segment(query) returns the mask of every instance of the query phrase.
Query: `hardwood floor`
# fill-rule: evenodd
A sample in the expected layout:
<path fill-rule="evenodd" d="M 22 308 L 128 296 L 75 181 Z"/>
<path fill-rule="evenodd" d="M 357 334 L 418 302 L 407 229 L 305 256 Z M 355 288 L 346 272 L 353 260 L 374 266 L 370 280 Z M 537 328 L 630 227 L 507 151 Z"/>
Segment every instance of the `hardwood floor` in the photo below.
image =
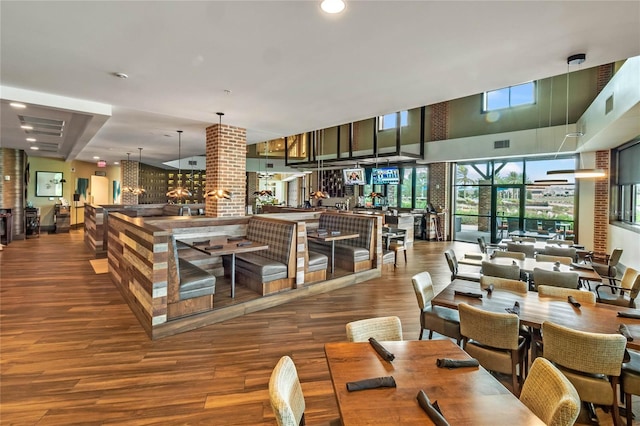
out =
<path fill-rule="evenodd" d="M 442 252 L 452 246 L 458 254 L 478 250 L 474 244 L 418 241 L 408 252 L 408 263 L 378 278 L 181 334 L 153 341 L 148 338 L 106 274 L 95 274 L 90 263 L 91 253 L 84 247 L 82 230 L 74 230 L 67 234 L 42 235 L 37 239 L 14 241 L 0 253 L 0 300 L 1 340 L 0 423 L 10 425 L 185 425 L 275 425 L 275 420 L 269 403 L 267 388 L 272 369 L 283 354 L 291 356 L 297 367 L 306 401 L 306 418 L 309 425 L 327 424 L 338 415 L 323 349 L 324 342 L 345 341 L 345 323 L 372 316 L 399 315 L 406 339 L 416 339 L 419 334 L 418 307 L 410 280 L 411 275 L 424 270 L 430 271 L 439 291 L 449 282 L 450 275 Z M 610 423 L 610 417 L 604 414 L 602 424 Z"/>

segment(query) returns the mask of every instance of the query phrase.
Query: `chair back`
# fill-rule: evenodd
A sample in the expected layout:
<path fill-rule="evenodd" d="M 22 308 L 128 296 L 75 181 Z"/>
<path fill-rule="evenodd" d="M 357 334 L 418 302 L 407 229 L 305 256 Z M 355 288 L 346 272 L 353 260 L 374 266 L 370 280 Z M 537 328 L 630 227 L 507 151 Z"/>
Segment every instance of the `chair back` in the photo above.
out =
<path fill-rule="evenodd" d="M 435 295 L 433 287 L 432 279 L 429 272 L 425 271 L 420 273 L 413 276 L 412 281 L 413 286 L 418 302 L 420 309 L 423 310 L 430 304 Z"/>
<path fill-rule="evenodd" d="M 612 334 L 592 333 L 575 330 L 546 321 L 544 321 L 542 331 L 544 342 L 543 357 L 560 366 L 580 372 L 591 374 L 603 374 L 609 376 L 619 376 L 627 342 L 625 337 L 620 334 Z"/>
<path fill-rule="evenodd" d="M 478 243 L 481 253 L 486 253 L 486 243 L 484 237 L 478 237 L 477 239 Z"/>
<path fill-rule="evenodd" d="M 296 368 L 291 358 L 287 356 L 283 356 L 279 361 L 272 372 L 269 383 L 269 392 L 270 402 L 275 415 L 278 426 L 296 426 L 300 425 L 304 417 L 305 403 Z"/>
<path fill-rule="evenodd" d="M 516 280 L 520 279 L 520 268 L 518 264 L 512 265 L 504 265 L 496 264 L 486 261 L 482 261 L 482 271 L 483 275 L 485 275 Z"/>
<path fill-rule="evenodd" d="M 514 236 L 513 238 L 512 236 L 512 241 L 517 242 L 526 242 L 535 243 L 536 241 L 535 237 L 526 237 Z"/>
<path fill-rule="evenodd" d="M 451 249 L 447 249 L 444 253 L 447 263 L 452 274 L 452 280 L 454 279 L 458 272 L 458 263 L 457 258 L 454 251 Z"/>
<path fill-rule="evenodd" d="M 624 249 L 619 248 L 615 248 L 617 249 L 614 249 L 610 257 L 609 258 L 608 265 L 611 266 L 617 266 L 621 257 L 623 250 Z"/>
<path fill-rule="evenodd" d="M 573 261 L 573 259 L 569 257 L 561 256 L 557 256 L 545 254 L 537 254 L 535 258 L 537 262 L 558 262 L 565 265 L 570 265 Z"/>
<path fill-rule="evenodd" d="M 579 415 L 581 405 L 580 398 L 575 388 L 562 372 L 546 359 L 539 357 L 534 360 L 521 391 L 520 400 L 547 425 L 562 426 L 572 426 Z"/>
<path fill-rule="evenodd" d="M 533 271 L 533 278 L 535 286 L 544 285 L 574 289 L 578 289 L 579 275 L 577 272 L 569 272 L 551 271 L 536 267 Z"/>
<path fill-rule="evenodd" d="M 495 253 L 495 257 L 504 257 L 511 258 L 524 261 L 527 255 L 523 252 L 511 251 L 496 251 Z"/>
<path fill-rule="evenodd" d="M 482 288 L 488 287 L 489 285 L 493 285 L 494 289 L 499 289 L 521 294 L 527 294 L 528 289 L 527 287 L 527 283 L 523 281 L 484 275 L 480 280 L 480 284 Z"/>
<path fill-rule="evenodd" d="M 544 254 L 549 255 L 566 257 L 570 257 L 574 262 L 576 258 L 576 249 L 573 247 L 563 247 L 551 246 L 547 245 L 544 250 Z"/>
<path fill-rule="evenodd" d="M 524 253 L 526 257 L 533 258 L 535 254 L 535 249 L 534 245 L 527 243 L 507 243 L 507 251 L 512 252 L 517 252 Z"/>
<path fill-rule="evenodd" d="M 548 245 L 555 245 L 560 246 L 564 245 L 566 246 L 570 246 L 574 244 L 574 241 L 570 240 L 553 239 L 549 239 L 546 243 Z"/>
<path fill-rule="evenodd" d="M 576 289 L 572 289 L 545 285 L 538 285 L 537 290 L 540 297 L 548 297 L 559 298 L 567 300 L 568 296 L 572 296 L 579 303 L 595 306 L 596 302 L 596 294 L 590 291 L 584 291 Z"/>
<path fill-rule="evenodd" d="M 401 322 L 398 316 L 389 316 L 385 317 L 379 317 L 360 320 L 346 324 L 346 331 L 347 337 L 350 342 L 366 342 L 372 337 L 379 341 L 402 341 L 403 339 Z"/>
<path fill-rule="evenodd" d="M 519 348 L 519 319 L 517 315 L 508 313 L 495 313 L 471 306 L 465 303 L 460 303 L 458 307 L 460 318 L 460 328 L 462 336 L 493 348 L 514 350 Z"/>
<path fill-rule="evenodd" d="M 620 287 L 625 289 L 632 290 L 634 286 L 638 280 L 638 276 L 639 272 L 631 267 L 627 267 L 620 282 Z"/>

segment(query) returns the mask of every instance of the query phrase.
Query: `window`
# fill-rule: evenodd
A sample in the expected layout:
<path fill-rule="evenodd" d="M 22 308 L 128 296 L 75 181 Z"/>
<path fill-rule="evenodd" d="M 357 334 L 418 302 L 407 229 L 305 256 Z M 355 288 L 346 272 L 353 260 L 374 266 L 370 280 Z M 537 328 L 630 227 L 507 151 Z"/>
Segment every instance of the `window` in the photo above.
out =
<path fill-rule="evenodd" d="M 640 170 L 637 166 L 640 161 L 640 141 L 637 140 L 616 150 L 618 167 L 617 174 L 617 191 L 618 197 L 612 197 L 612 202 L 618 204 L 612 206 L 613 211 L 618 211 L 617 219 L 622 222 L 634 225 L 640 225 Z"/>
<path fill-rule="evenodd" d="M 534 104 L 536 100 L 535 97 L 535 82 L 529 82 L 522 84 L 508 87 L 487 92 L 484 92 L 483 99 L 483 110 L 484 112 L 524 105 Z"/>
<path fill-rule="evenodd" d="M 400 122 L 400 126 L 408 126 L 408 111 L 405 110 L 398 113 L 392 113 L 384 115 L 379 117 L 379 121 L 378 130 L 385 130 L 394 129 L 398 127 L 398 115 Z"/>

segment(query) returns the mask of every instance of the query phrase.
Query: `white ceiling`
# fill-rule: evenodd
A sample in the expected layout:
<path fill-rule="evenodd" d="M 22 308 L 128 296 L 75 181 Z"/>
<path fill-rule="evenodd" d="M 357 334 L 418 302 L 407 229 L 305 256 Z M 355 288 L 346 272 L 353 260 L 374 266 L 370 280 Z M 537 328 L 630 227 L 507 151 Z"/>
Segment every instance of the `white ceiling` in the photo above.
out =
<path fill-rule="evenodd" d="M 92 161 L 95 155 L 112 163 L 143 147 L 143 162 L 157 164 L 177 158 L 177 129 L 183 129 L 182 157 L 204 153 L 205 127 L 218 122 L 217 111 L 225 112 L 222 123 L 247 128 L 248 144 L 479 93 L 483 91 L 566 73 L 568 55 L 581 52 L 587 53 L 586 68 L 640 55 L 640 1 L 348 1 L 345 13 L 335 17 L 320 12 L 319 1 L 293 1 L 89 1 L 0 1 L 1 146 L 26 150 L 29 144 L 8 101 L 23 100 L 33 114 L 66 114 L 85 127 L 71 130 L 66 136 L 56 157 Z M 128 79 L 114 77 L 115 72 L 127 73 Z"/>

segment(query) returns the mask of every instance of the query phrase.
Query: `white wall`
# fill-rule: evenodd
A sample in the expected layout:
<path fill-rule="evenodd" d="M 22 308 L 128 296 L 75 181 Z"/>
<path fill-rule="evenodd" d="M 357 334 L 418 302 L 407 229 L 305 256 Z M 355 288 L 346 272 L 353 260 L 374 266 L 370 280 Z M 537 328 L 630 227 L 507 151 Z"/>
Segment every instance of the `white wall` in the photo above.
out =
<path fill-rule="evenodd" d="M 631 267 L 637 270 L 640 270 L 640 257 L 638 253 L 640 250 L 640 234 L 621 228 L 621 227 L 609 225 L 608 228 L 608 250 L 609 254 L 614 248 L 623 248 L 623 253 L 620 262 L 626 267 Z"/>

